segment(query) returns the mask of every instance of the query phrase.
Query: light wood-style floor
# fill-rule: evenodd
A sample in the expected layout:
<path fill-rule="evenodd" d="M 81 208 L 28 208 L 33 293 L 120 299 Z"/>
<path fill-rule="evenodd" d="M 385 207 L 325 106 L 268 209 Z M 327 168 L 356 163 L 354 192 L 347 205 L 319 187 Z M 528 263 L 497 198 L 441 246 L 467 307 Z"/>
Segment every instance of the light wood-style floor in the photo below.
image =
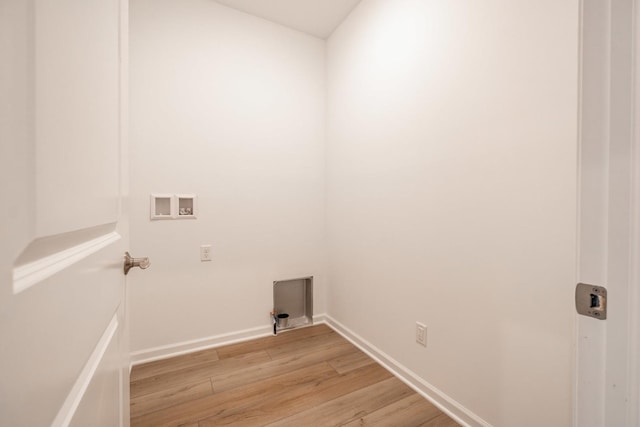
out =
<path fill-rule="evenodd" d="M 292 426 L 296 427 L 319 426 L 407 426 L 452 427 L 457 424 L 326 325 L 319 325 L 282 332 L 278 335 L 135 366 L 131 374 L 131 427 L 146 426 L 158 427 L 166 426 L 201 427 L 222 425 L 245 426 Z"/>

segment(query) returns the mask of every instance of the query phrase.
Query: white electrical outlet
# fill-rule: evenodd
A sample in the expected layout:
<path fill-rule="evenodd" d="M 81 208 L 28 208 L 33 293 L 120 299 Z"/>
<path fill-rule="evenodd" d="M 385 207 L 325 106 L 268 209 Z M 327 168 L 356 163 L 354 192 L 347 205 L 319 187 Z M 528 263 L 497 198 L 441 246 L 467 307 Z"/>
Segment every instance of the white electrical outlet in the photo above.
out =
<path fill-rule="evenodd" d="M 210 261 L 212 260 L 211 249 L 211 245 L 201 245 L 200 248 L 200 260 L 204 262 L 205 261 Z"/>
<path fill-rule="evenodd" d="M 427 326 L 419 322 L 416 322 L 416 342 L 426 347 L 427 343 Z"/>

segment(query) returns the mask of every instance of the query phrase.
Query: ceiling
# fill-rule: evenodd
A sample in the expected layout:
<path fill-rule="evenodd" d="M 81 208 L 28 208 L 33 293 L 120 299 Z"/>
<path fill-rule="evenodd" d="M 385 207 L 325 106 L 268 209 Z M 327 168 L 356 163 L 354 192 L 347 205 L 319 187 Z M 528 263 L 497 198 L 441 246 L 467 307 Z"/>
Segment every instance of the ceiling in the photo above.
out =
<path fill-rule="evenodd" d="M 323 39 L 327 38 L 356 6 L 361 0 L 214 0 L 220 3 L 244 12 L 269 20 Z"/>

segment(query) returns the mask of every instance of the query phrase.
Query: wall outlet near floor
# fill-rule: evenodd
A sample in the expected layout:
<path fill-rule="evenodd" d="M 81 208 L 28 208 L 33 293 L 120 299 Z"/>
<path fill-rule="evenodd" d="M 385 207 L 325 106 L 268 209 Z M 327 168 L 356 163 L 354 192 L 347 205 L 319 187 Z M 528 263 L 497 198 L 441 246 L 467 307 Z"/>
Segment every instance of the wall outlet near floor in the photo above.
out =
<path fill-rule="evenodd" d="M 426 347 L 427 343 L 427 326 L 419 322 L 416 322 L 416 343 Z"/>
<path fill-rule="evenodd" d="M 201 245 L 200 248 L 200 259 L 202 262 L 206 261 L 210 261 L 212 260 L 211 249 L 211 245 Z"/>

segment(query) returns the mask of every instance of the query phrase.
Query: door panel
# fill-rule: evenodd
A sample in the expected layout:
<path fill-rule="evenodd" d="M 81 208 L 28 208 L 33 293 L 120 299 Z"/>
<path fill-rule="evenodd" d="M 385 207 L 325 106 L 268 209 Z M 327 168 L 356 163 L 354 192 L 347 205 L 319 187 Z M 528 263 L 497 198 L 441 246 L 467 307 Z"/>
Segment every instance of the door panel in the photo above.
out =
<path fill-rule="evenodd" d="M 122 0 L 0 0 L 0 89 L 5 96 L 0 101 L 0 178 L 3 204 L 0 215 L 0 425 L 23 426 L 74 425 L 108 426 L 128 425 L 126 284 L 122 270 L 123 255 L 128 246 L 128 223 L 124 201 L 126 194 L 126 133 L 123 128 L 126 99 L 126 46 L 127 2 Z"/>
<path fill-rule="evenodd" d="M 35 112 L 36 208 L 36 237 L 48 236 L 114 222 L 118 219 L 119 173 L 119 146 L 112 143 L 119 138 L 119 0 L 64 0 L 60 1 L 38 0 L 34 11 L 36 27 L 34 45 Z"/>
<path fill-rule="evenodd" d="M 94 426 L 115 426 L 119 425 L 120 408 L 118 404 L 121 398 L 120 393 L 121 387 L 119 371 L 120 360 L 118 342 L 118 327 L 117 316 L 114 317 L 91 357 L 86 369 L 94 371 L 91 375 L 88 371 L 85 375 L 80 375 L 78 383 L 78 392 L 73 394 L 69 400 L 75 403 L 75 399 L 79 396 L 78 407 L 75 411 L 63 411 L 59 414 L 74 414 L 70 425 L 79 427 Z"/>

